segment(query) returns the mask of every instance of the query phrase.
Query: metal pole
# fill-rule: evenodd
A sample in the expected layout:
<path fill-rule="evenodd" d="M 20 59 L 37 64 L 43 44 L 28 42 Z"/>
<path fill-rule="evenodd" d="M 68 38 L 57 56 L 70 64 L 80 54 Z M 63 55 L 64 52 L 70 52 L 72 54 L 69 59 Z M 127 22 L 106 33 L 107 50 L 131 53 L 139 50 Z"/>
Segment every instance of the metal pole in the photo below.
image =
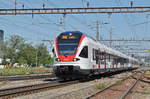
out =
<path fill-rule="evenodd" d="M 16 6 L 17 4 L 16 0 L 14 1 L 15 5 L 15 16 L 16 14 Z"/>
<path fill-rule="evenodd" d="M 49 42 L 50 44 L 50 52 L 52 50 L 54 42 L 53 40 L 41 40 L 44 42 Z"/>
<path fill-rule="evenodd" d="M 59 24 L 59 31 L 60 33 L 63 32 L 63 24 L 62 19 L 61 17 Z"/>
<path fill-rule="evenodd" d="M 15 3 L 15 10 L 16 8 L 16 4 L 17 6 L 16 0 L 14 1 Z"/>
<path fill-rule="evenodd" d="M 38 63 L 38 58 L 37 53 L 38 55 L 38 49 L 36 49 L 36 68 L 38 64 L 37 61 Z"/>
<path fill-rule="evenodd" d="M 110 46 L 111 48 L 112 38 L 112 28 L 111 26 L 110 33 Z"/>
<path fill-rule="evenodd" d="M 66 18 L 66 14 L 63 14 L 63 29 L 65 32 L 65 28 Z"/>
<path fill-rule="evenodd" d="M 97 21 L 96 24 L 96 39 L 98 42 L 99 38 L 99 21 Z"/>

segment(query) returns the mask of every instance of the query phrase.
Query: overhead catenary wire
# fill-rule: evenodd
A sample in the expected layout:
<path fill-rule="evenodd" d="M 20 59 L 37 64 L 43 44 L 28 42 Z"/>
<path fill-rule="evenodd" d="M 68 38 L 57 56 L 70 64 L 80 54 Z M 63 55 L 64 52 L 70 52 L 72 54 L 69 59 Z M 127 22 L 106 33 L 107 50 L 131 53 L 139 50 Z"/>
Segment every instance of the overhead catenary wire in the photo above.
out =
<path fill-rule="evenodd" d="M 127 17 L 127 15 L 125 16 L 124 14 L 123 17 L 125 20 L 127 20 L 127 21 L 125 21 L 127 23 L 128 28 L 130 29 L 131 32 L 131 34 L 134 38 L 135 34 L 137 34 L 132 24 L 135 23 L 134 21 L 135 20 L 135 17 L 134 18 L 132 18 L 132 20 L 129 20 L 129 18 Z M 115 0 L 116 3 L 117 3 L 118 6 L 123 5 L 120 0 L 118 1 L 118 0 Z M 127 44 L 124 41 L 125 45 Z M 132 4 L 132 8 L 134 5 Z M 132 22 L 129 22 L 129 21 L 132 21 Z M 132 14 L 130 15 L 131 16 Z M 131 2 L 130 2 L 131 3 Z M 133 2 L 132 2 L 133 3 Z M 131 6 L 131 5 L 130 5 Z M 138 25 L 138 24 L 137 24 Z M 120 43 L 121 43 L 121 42 Z"/>
<path fill-rule="evenodd" d="M 17 7 L 23 4 L 24 3 L 24 7 L 27 8 L 32 8 L 32 7 L 34 8 L 38 6 L 42 8 L 42 4 L 44 3 L 45 4 L 45 8 L 48 7 L 54 7 L 52 8 L 57 7 L 59 7 L 56 5 L 59 5 L 51 0 L 40 0 L 40 3 L 38 4 L 34 4 L 34 2 L 30 0 L 27 0 L 27 2 L 23 2 L 21 0 L 17 0 L 17 4 L 20 4 L 18 5 L 17 6 Z M 79 24 L 81 27 L 78 26 L 76 25 L 78 24 L 72 24 L 71 22 L 67 22 L 68 25 L 66 26 L 70 29 L 74 29 L 72 30 L 76 29 L 80 29 L 88 32 L 88 33 L 92 33 L 94 31 L 90 28 L 87 28 L 87 24 L 91 22 L 91 21 L 88 20 L 88 16 L 86 15 L 82 15 L 79 17 L 85 17 L 85 19 L 83 20 L 76 16 L 74 16 L 78 18 L 77 22 L 78 21 L 79 23 Z M 51 21 L 50 22 L 52 21 L 57 23 L 59 22 L 58 19 L 62 16 L 54 15 L 55 16 L 57 16 L 57 19 L 55 20 L 49 18 L 52 18 L 53 16 L 49 16 L 51 17 L 44 15 L 40 15 L 42 16 L 36 16 L 38 20 L 35 19 L 32 19 L 38 22 L 40 22 L 39 20 L 41 20 L 43 22 L 47 22 Z M 41 32 L 43 31 L 40 31 L 44 29 L 49 26 L 44 25 L 41 25 L 37 24 L 39 25 L 35 25 L 35 27 L 43 28 L 42 29 L 38 31 Z M 54 26 L 50 25 L 49 27 L 52 29 L 53 29 L 57 31 L 57 26 Z M 65 5 L 68 7 L 70 7 L 68 3 Z M 45 36 L 49 35 L 47 31 L 45 35 Z M 129 19 L 127 16 L 128 20 L 126 21 L 132 21 L 132 22 L 134 21 L 130 20 Z M 127 22 L 130 24 L 126 24 L 130 26 L 131 22 Z M 120 0 L 116 0 L 119 2 L 120 2 Z M 91 5 L 91 2 L 89 2 L 90 4 L 88 5 Z M 88 0 L 83 0 L 86 1 L 90 1 Z M 10 4 L 13 5 L 13 3 Z M 8 20 L 10 20 L 9 17 Z M 20 21 L 19 25 L 21 23 Z M 134 29 L 130 30 L 133 31 L 133 30 Z M 111 2 L 113 1 L 108 1 Z M 26 18 L 28 17 L 23 17 Z M 83 27 L 83 29 L 81 28 L 82 27 Z M 81 3 L 80 5 L 82 5 Z M 72 19 L 71 17 L 70 19 Z M 74 19 L 74 23 L 75 21 Z M 15 22 L 14 20 L 13 22 Z M 25 29 L 27 29 L 26 27 Z M 40 35 L 39 33 L 38 35 Z"/>

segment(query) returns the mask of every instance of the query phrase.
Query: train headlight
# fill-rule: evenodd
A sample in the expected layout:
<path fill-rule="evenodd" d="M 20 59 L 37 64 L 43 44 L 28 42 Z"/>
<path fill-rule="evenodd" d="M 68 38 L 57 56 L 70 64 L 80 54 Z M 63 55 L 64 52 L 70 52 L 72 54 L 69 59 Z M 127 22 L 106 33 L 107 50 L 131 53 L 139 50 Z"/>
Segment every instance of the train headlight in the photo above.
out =
<path fill-rule="evenodd" d="M 55 61 L 60 62 L 60 59 L 58 58 L 56 58 Z"/>
<path fill-rule="evenodd" d="M 79 61 L 81 59 L 77 58 L 74 58 L 73 61 Z"/>

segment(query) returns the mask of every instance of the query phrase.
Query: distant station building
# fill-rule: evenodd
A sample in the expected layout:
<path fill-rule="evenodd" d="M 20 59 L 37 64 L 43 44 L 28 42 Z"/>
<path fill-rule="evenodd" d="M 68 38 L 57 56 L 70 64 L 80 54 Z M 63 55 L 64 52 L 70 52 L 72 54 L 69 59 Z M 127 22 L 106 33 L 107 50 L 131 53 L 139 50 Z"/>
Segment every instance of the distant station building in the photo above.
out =
<path fill-rule="evenodd" d="M 4 31 L 2 30 L 0 30 L 0 41 L 4 41 Z"/>
<path fill-rule="evenodd" d="M 2 30 L 0 30 L 0 42 L 3 42 L 4 40 L 4 31 Z M 2 62 L 2 57 L 1 59 L 2 52 L 0 48 L 0 68 L 3 68 L 2 64 L 1 66 Z"/>

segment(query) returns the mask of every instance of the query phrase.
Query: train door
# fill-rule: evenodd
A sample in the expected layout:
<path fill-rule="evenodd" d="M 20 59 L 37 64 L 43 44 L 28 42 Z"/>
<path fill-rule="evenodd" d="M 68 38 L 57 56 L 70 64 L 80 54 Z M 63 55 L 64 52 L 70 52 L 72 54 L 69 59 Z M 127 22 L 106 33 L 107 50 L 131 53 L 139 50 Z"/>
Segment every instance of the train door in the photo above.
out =
<path fill-rule="evenodd" d="M 96 62 L 98 66 L 98 70 L 100 71 L 100 49 L 98 49 L 97 52 L 97 62 Z"/>
<path fill-rule="evenodd" d="M 107 55 L 105 51 L 104 52 L 104 65 L 105 71 L 107 69 L 106 64 L 106 57 Z"/>
<path fill-rule="evenodd" d="M 79 67 L 82 69 L 90 69 L 92 67 L 90 67 L 89 54 L 89 46 L 85 45 L 86 46 L 80 46 L 81 50 L 79 53 L 79 57 L 80 61 L 79 62 L 81 66 Z"/>
<path fill-rule="evenodd" d="M 92 66 L 93 72 L 96 67 L 96 52 L 95 48 L 92 48 Z"/>

